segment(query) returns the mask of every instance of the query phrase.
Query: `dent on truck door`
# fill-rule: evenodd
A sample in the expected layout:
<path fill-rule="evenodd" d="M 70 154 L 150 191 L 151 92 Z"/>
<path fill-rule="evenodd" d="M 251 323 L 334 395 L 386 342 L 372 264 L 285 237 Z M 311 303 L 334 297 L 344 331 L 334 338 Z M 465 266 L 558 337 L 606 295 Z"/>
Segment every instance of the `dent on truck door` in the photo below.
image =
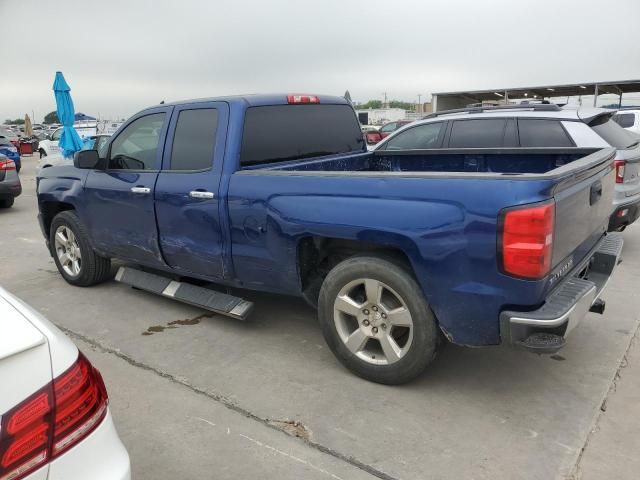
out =
<path fill-rule="evenodd" d="M 94 170 L 89 173 L 85 187 L 85 211 L 91 234 L 93 240 L 100 249 L 114 256 L 128 259 L 152 266 L 162 264 L 158 243 L 153 201 L 153 194 L 161 160 L 162 150 L 159 146 L 163 144 L 170 110 L 167 107 L 146 112 L 136 117 L 111 141 L 106 170 Z"/>
<path fill-rule="evenodd" d="M 175 110 L 169 128 L 163 161 L 163 167 L 158 179 L 155 194 L 160 247 L 165 261 L 174 269 L 207 277 L 223 277 L 223 235 L 219 213 L 227 208 L 218 197 L 218 193 L 225 147 L 228 106 L 225 102 L 209 102 L 181 106 Z"/>

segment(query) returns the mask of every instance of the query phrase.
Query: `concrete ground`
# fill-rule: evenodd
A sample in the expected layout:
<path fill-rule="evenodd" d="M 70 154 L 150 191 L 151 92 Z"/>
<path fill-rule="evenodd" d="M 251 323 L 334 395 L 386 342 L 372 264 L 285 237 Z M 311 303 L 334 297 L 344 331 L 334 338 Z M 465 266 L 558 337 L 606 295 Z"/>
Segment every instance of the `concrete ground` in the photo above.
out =
<path fill-rule="evenodd" d="M 64 330 L 102 371 L 110 394 L 112 411 L 121 436 L 130 453 L 135 479 L 257 478 L 290 479 L 308 478 L 467 479 L 639 478 L 640 354 L 633 340 L 640 322 L 640 226 L 634 226 L 625 231 L 624 259 L 604 294 L 608 308 L 603 316 L 590 314 L 571 336 L 568 346 L 556 356 L 544 357 L 499 348 L 469 349 L 448 346 L 423 376 L 407 386 L 390 387 L 369 383 L 343 369 L 325 345 L 313 312 L 297 299 L 248 292 L 246 297 L 257 304 L 253 316 L 245 323 L 218 316 L 203 315 L 202 311 L 111 282 L 85 290 L 67 285 L 61 278 L 45 248 L 36 220 L 35 157 L 24 157 L 22 178 L 25 191 L 11 210 L 0 211 L 0 284 L 25 300 Z"/>

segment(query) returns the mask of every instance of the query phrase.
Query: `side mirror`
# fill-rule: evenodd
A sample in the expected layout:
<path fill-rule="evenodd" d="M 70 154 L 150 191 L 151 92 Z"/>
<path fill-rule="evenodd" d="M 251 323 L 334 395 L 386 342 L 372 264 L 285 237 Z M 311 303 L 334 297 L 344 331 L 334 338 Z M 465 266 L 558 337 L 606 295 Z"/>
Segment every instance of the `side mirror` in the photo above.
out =
<path fill-rule="evenodd" d="M 81 169 L 97 169 L 100 163 L 100 159 L 97 150 L 81 150 L 83 151 L 76 152 L 74 156 L 74 167 Z"/>

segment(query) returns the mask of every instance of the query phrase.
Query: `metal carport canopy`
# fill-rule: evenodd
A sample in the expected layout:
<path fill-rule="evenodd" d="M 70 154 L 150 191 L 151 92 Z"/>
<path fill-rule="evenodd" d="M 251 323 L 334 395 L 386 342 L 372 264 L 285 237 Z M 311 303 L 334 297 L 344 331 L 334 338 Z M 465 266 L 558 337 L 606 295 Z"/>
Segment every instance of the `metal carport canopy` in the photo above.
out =
<path fill-rule="evenodd" d="M 558 85 L 550 85 L 530 87 L 492 89 L 473 91 L 443 92 L 433 94 L 434 111 L 440 111 L 446 109 L 463 107 L 470 103 L 509 98 L 536 98 L 590 95 L 594 95 L 594 103 L 598 95 L 605 94 L 621 95 L 630 92 L 640 92 L 640 80 L 622 80 L 620 81 L 594 82 Z"/>

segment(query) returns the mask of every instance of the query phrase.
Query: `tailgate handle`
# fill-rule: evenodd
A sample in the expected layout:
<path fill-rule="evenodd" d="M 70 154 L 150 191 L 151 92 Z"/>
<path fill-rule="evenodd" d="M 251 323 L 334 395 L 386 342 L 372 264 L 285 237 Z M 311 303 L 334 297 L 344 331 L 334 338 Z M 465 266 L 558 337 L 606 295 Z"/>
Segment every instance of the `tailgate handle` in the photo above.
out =
<path fill-rule="evenodd" d="M 594 205 L 595 203 L 599 201 L 602 196 L 602 182 L 599 180 L 591 186 L 590 193 L 590 205 Z"/>

